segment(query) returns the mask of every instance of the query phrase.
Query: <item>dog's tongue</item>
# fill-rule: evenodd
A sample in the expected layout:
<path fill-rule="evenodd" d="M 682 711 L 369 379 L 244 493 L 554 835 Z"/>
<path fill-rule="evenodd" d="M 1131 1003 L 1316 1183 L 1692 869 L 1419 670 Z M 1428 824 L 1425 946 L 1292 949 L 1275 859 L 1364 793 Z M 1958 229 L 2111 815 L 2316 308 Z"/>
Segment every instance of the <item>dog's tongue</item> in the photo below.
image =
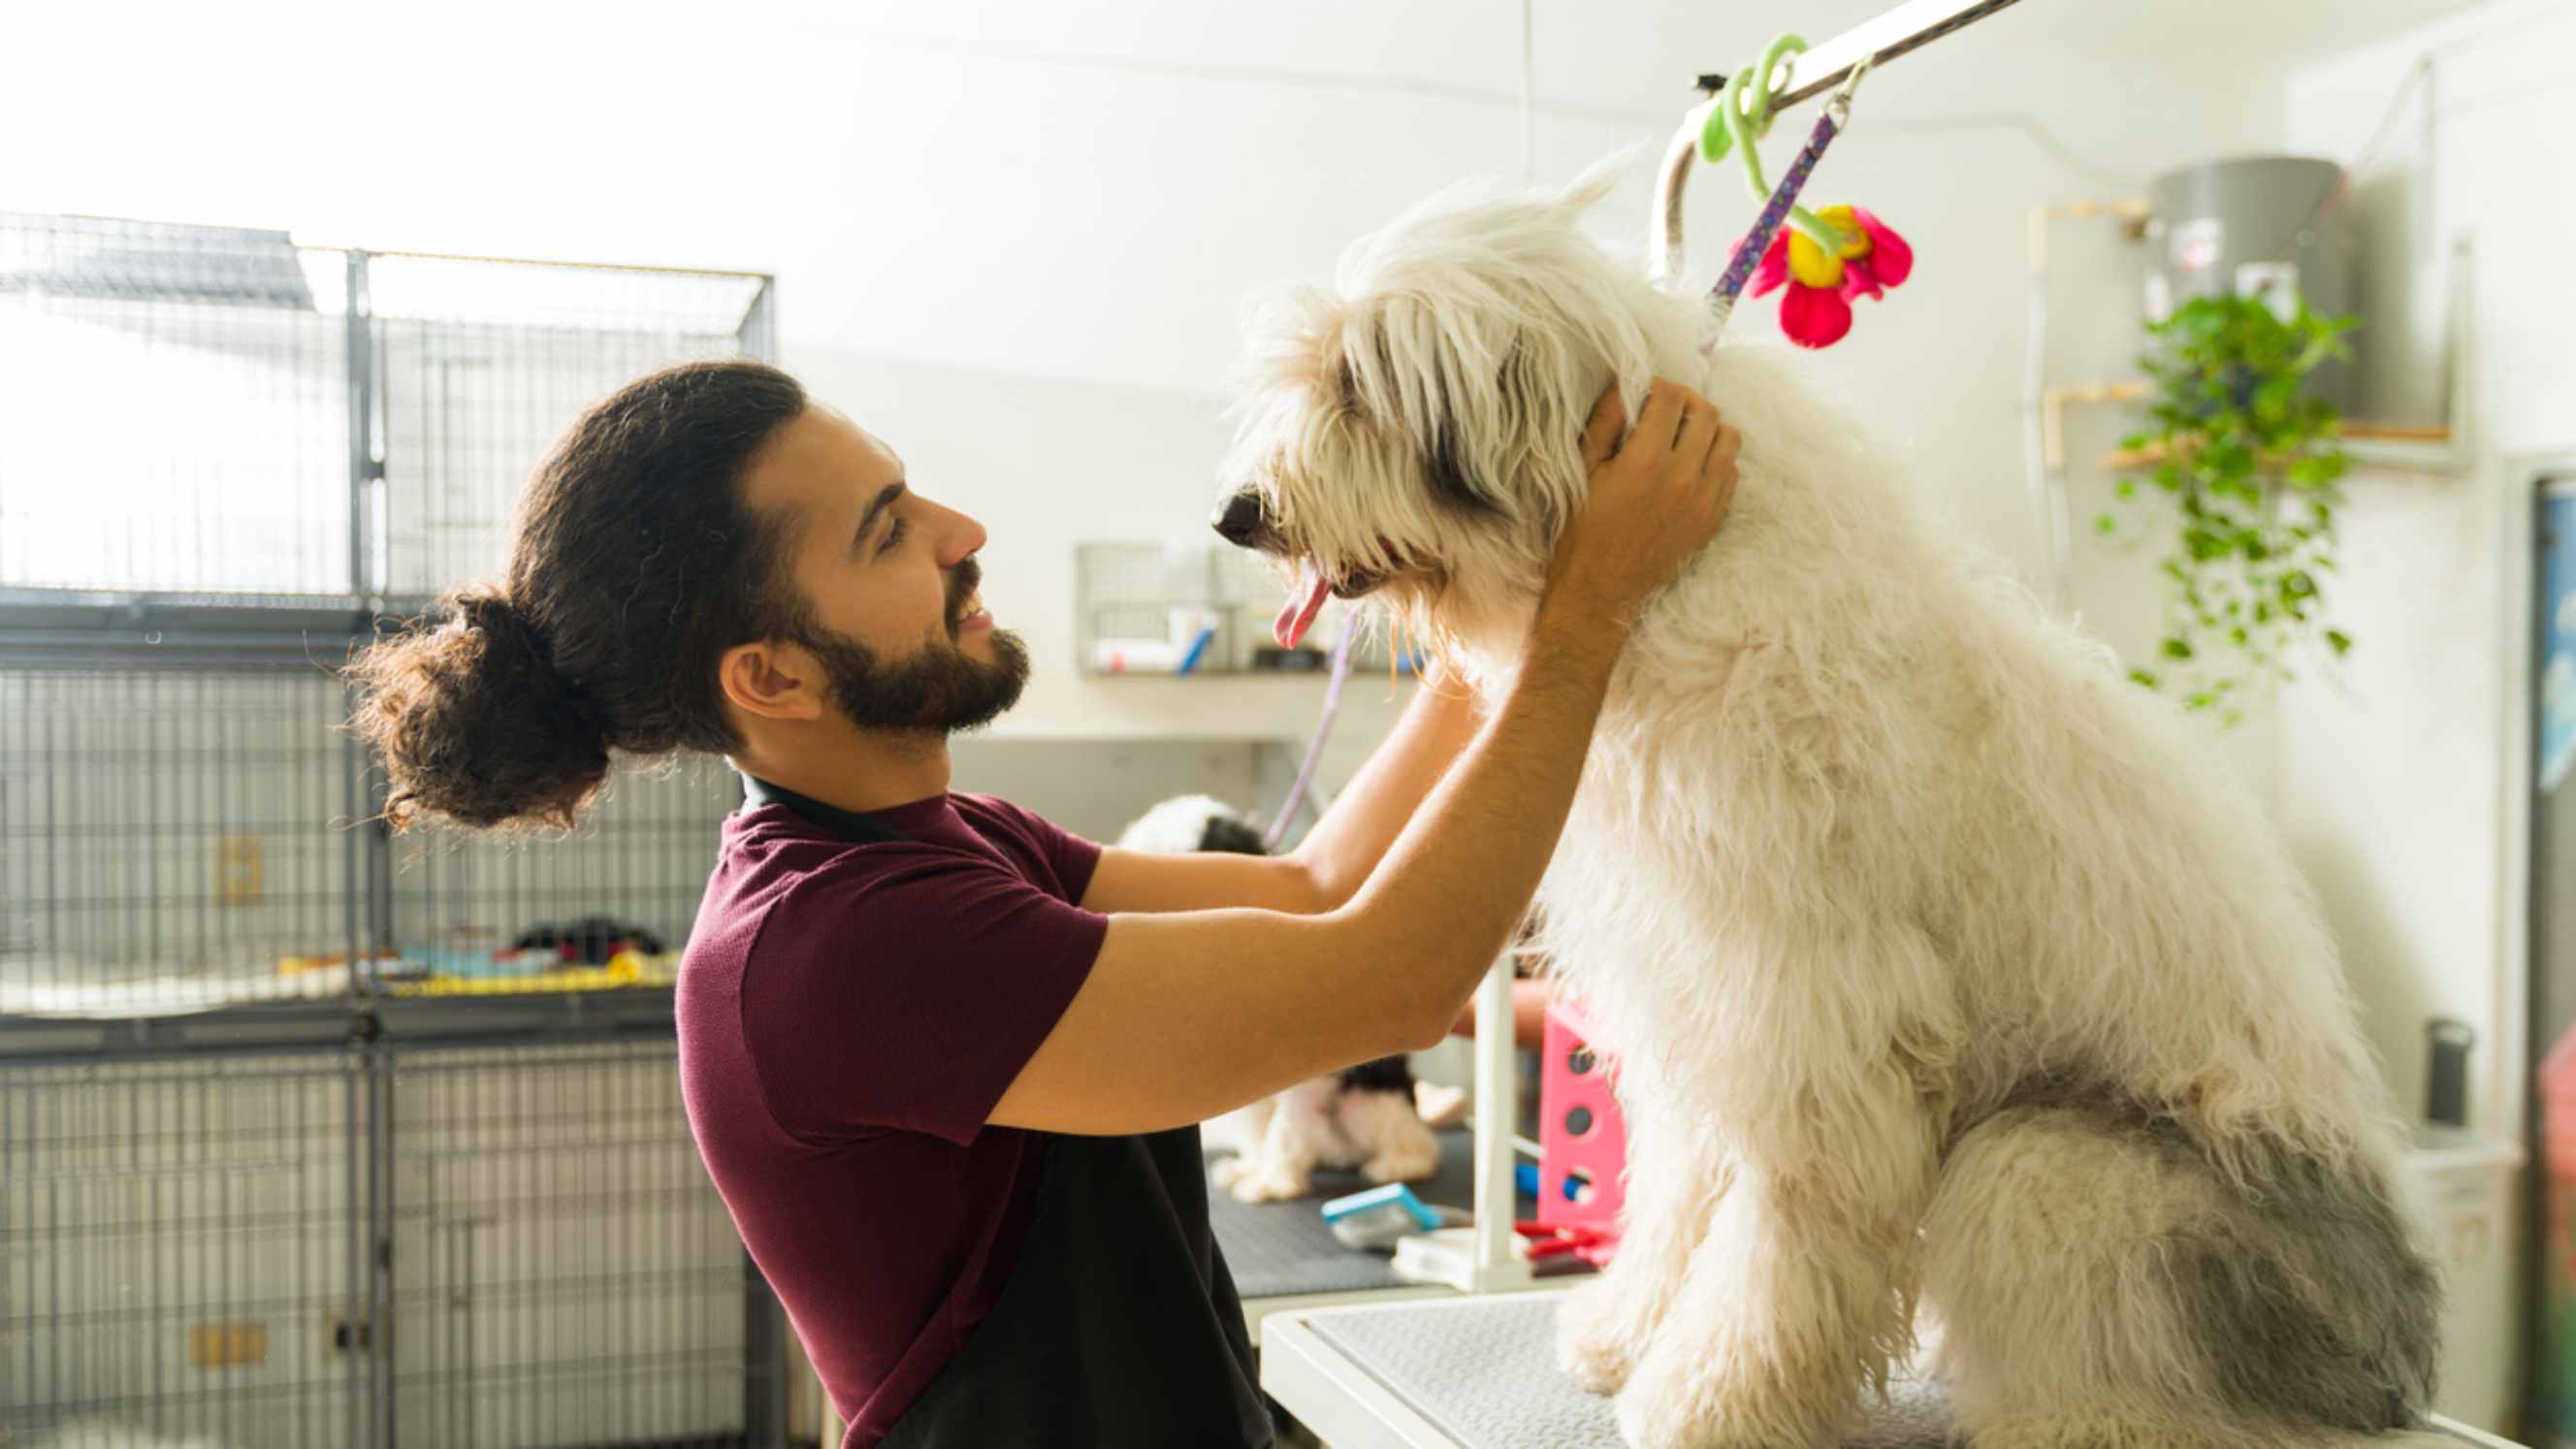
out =
<path fill-rule="evenodd" d="M 1329 581 L 1322 575 L 1313 560 L 1301 561 L 1299 576 L 1274 625 L 1274 636 L 1281 648 L 1293 649 L 1317 616 L 1330 590 Z"/>

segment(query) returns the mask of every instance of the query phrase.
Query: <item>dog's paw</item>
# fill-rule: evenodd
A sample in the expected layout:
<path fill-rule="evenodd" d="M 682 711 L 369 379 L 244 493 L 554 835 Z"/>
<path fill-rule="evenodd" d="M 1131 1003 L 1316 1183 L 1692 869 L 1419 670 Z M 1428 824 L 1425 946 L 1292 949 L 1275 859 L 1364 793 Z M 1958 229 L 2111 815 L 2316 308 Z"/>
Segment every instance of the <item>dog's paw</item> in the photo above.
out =
<path fill-rule="evenodd" d="M 1416 1112 L 1426 1126 L 1436 1130 L 1462 1126 L 1466 1120 L 1469 1094 L 1462 1088 L 1418 1079 L 1413 1090 Z"/>
<path fill-rule="evenodd" d="M 1617 1395 L 1615 1417 L 1624 1443 L 1634 1449 L 1831 1449 L 1845 1442 L 1839 1432 L 1766 1428 L 1760 1415 L 1732 1413 L 1725 1404 L 1711 1405 L 1638 1376 Z"/>
<path fill-rule="evenodd" d="M 1307 1195 L 1311 1185 L 1307 1175 L 1264 1164 L 1261 1168 L 1244 1170 L 1225 1186 L 1236 1200 L 1249 1204 L 1297 1199 Z"/>
<path fill-rule="evenodd" d="M 1212 1183 L 1221 1190 L 1230 1190 L 1248 1171 L 1247 1158 L 1240 1154 L 1220 1159 L 1209 1168 L 1209 1176 Z"/>
<path fill-rule="evenodd" d="M 1554 1322 L 1554 1352 L 1557 1365 L 1588 1393 L 1605 1396 L 1617 1393 L 1625 1385 L 1634 1363 L 1633 1352 L 1620 1329 L 1621 1318 L 1612 1294 L 1617 1285 L 1609 1280 L 1597 1279 L 1574 1290 L 1559 1305 Z"/>
<path fill-rule="evenodd" d="M 1634 1449 L 1832 1449 L 1843 1444 L 1853 1416 L 1853 1397 L 1839 1379 L 1782 1377 L 1753 1370 L 1739 1358 L 1725 1363 L 1695 1351 L 1652 1353 L 1641 1359 L 1616 1399 L 1616 1417 L 1625 1442 Z"/>
<path fill-rule="evenodd" d="M 1361 1165 L 1361 1174 L 1370 1181 L 1379 1184 L 1425 1180 L 1436 1175 L 1440 1164 L 1438 1148 L 1435 1141 L 1425 1149 L 1403 1148 L 1384 1151 Z"/>

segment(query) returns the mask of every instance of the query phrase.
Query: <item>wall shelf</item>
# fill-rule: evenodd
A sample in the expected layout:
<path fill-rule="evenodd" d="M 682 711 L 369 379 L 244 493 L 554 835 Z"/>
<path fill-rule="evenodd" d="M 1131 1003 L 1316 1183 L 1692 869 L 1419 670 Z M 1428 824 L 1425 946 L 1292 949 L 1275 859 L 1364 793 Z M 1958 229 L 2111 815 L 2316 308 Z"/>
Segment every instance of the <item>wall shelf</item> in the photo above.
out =
<path fill-rule="evenodd" d="M 2448 425 L 2413 425 L 2346 422 L 2341 433 L 2347 456 L 2355 463 L 2392 467 L 2420 466 L 2439 471 L 2452 448 L 2453 431 Z M 2100 456 L 2097 464 L 2107 472 L 2131 472 L 2158 466 L 2167 460 L 2171 452 L 2159 443 L 2142 448 L 2113 450 Z M 2277 466 L 2276 462 L 2266 459 L 2266 466 Z"/>

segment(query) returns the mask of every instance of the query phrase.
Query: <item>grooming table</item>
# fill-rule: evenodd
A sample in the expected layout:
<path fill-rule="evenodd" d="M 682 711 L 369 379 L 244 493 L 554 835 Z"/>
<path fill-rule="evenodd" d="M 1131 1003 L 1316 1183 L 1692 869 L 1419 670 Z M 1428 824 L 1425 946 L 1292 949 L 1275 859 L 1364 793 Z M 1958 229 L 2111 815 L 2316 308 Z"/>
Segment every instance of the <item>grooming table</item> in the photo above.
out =
<path fill-rule="evenodd" d="M 1586 1394 L 1552 1362 L 1552 1315 L 1565 1290 L 1554 1288 L 1527 1292 L 1273 1312 L 1264 1328 L 1261 1371 L 1263 1389 L 1332 1449 L 1624 1449 L 1609 1400 Z M 1850 1449 L 1946 1449 L 1947 1409 L 1937 1386 L 1906 1379 L 1893 1384 Z M 2434 1425 L 2468 1445 L 2516 1449 L 2510 1442 L 2437 1418 Z"/>
<path fill-rule="evenodd" d="M 1276 1311 L 1344 1303 L 1456 1297 L 1447 1287 L 1407 1282 L 1394 1275 L 1389 1255 L 1353 1249 L 1334 1237 L 1319 1212 L 1323 1201 L 1374 1186 L 1355 1171 L 1317 1171 L 1308 1197 L 1287 1202 L 1244 1204 L 1211 1184 L 1210 1223 L 1244 1302 L 1246 1318 L 1258 1343 L 1263 1319 Z M 1441 1164 L 1433 1180 L 1410 1185 L 1423 1202 L 1467 1210 L 1473 1195 L 1472 1134 L 1462 1128 L 1440 1132 Z M 1517 1196 L 1517 1216 L 1524 1221 L 1535 1216 L 1535 1200 Z M 1211 1167 L 1223 1154 L 1210 1153 L 1207 1160 Z"/>

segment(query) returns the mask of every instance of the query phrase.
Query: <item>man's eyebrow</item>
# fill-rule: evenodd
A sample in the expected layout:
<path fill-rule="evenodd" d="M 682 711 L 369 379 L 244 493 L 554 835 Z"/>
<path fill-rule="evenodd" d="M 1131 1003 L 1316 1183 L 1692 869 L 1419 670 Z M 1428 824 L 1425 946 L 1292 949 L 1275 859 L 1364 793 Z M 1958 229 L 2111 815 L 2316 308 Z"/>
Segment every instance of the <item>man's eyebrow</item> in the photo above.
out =
<path fill-rule="evenodd" d="M 864 511 L 853 537 L 850 552 L 856 556 L 879 516 L 885 512 L 905 490 L 907 484 L 899 480 L 881 490 Z"/>

